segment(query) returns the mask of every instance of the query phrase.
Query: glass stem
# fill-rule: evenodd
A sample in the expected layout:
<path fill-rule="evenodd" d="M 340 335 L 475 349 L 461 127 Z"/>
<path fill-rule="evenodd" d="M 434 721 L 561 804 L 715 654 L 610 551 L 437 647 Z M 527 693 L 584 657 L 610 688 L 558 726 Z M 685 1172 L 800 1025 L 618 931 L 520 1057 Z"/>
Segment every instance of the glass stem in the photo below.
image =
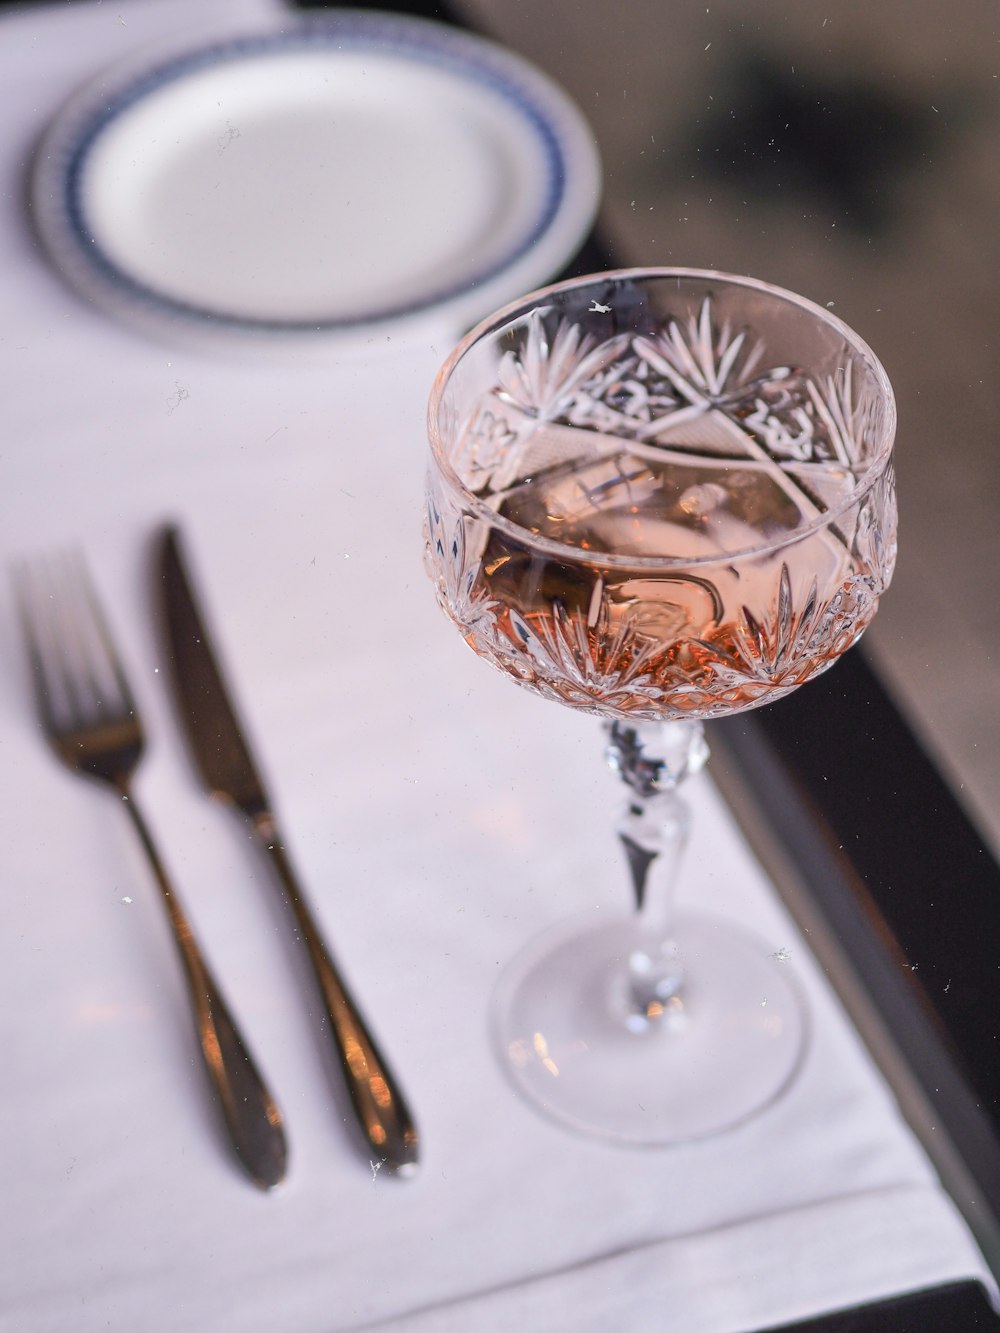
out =
<path fill-rule="evenodd" d="M 683 966 L 672 937 L 676 874 L 688 839 L 691 809 L 676 789 L 682 781 L 706 762 L 708 751 L 700 722 L 679 721 L 663 723 L 609 723 L 608 761 L 628 788 L 628 795 L 615 826 L 625 854 L 633 891 L 638 928 L 636 942 L 628 957 L 618 1008 L 623 1008 L 626 1025 L 636 1031 L 684 1019 Z"/>

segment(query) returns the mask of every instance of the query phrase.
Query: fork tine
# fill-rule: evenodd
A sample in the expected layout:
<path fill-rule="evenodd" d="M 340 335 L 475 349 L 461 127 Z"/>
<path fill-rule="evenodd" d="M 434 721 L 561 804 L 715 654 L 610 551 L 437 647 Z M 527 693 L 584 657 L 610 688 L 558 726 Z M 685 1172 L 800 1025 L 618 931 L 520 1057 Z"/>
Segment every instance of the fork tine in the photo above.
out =
<path fill-rule="evenodd" d="M 69 578 L 70 558 L 65 552 L 53 555 L 39 567 L 39 583 L 46 591 L 48 643 L 51 676 L 57 678 L 72 722 L 82 725 L 99 694 L 77 609 L 77 600 Z"/>
<path fill-rule="evenodd" d="M 14 571 L 15 592 L 35 685 L 36 700 L 43 723 L 51 730 L 67 724 L 83 725 L 88 717 L 103 716 L 123 709 L 135 717 L 134 699 L 82 555 L 77 551 L 65 551 L 30 564 L 24 560 Z"/>
<path fill-rule="evenodd" d="M 76 553 L 71 574 L 75 576 L 80 598 L 79 604 L 85 605 L 89 613 L 94 634 L 90 642 L 90 648 L 99 646 L 103 653 L 104 663 L 117 688 L 119 704 L 134 716 L 136 711 L 135 701 L 94 585 L 90 577 L 85 560 L 80 553 Z M 93 657 L 88 653 L 93 674 L 92 679 L 97 680 L 98 676 Z"/>
<path fill-rule="evenodd" d="M 37 709 L 44 727 L 51 732 L 59 725 L 59 713 L 56 706 L 57 686 L 62 682 L 53 676 L 53 666 L 51 622 L 51 608 L 44 610 L 45 600 L 39 589 L 40 580 L 38 568 L 22 560 L 11 570 L 18 613 L 28 654 Z"/>
<path fill-rule="evenodd" d="M 79 717 L 106 715 L 115 702 L 107 696 L 106 688 L 113 678 L 112 660 L 116 660 L 109 633 L 103 622 L 93 587 L 87 575 L 84 558 L 78 551 L 65 551 L 53 558 L 53 607 L 57 622 L 55 638 L 60 647 L 67 688 L 80 711 Z"/>

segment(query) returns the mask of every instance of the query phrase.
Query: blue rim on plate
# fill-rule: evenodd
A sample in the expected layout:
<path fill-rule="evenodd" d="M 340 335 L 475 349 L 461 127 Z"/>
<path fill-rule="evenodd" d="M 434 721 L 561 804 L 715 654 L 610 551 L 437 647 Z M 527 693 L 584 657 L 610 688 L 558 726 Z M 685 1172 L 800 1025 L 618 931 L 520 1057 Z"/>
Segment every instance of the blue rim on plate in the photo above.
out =
<path fill-rule="evenodd" d="M 453 306 L 457 321 L 470 323 L 506 301 L 549 280 L 578 248 L 593 222 L 600 194 L 599 162 L 593 136 L 582 115 L 562 90 L 527 62 L 484 39 L 430 20 L 343 10 L 336 15 L 296 19 L 279 30 L 232 34 L 179 50 L 146 64 L 133 60 L 79 92 L 48 129 L 35 161 L 32 201 L 38 231 L 59 271 L 88 297 L 121 316 L 159 327 L 183 325 L 237 335 L 333 334 L 389 324 Z M 109 128 L 151 94 L 214 67 L 262 57 L 327 52 L 340 54 L 369 53 L 399 58 L 453 76 L 500 99 L 533 140 L 535 153 L 544 161 L 544 181 L 531 205 L 530 220 L 501 254 L 457 278 L 439 278 L 415 299 L 379 303 L 359 313 L 338 313 L 325 317 L 260 317 L 192 303 L 130 274 L 103 248 L 87 217 L 83 179 L 96 145 Z"/>

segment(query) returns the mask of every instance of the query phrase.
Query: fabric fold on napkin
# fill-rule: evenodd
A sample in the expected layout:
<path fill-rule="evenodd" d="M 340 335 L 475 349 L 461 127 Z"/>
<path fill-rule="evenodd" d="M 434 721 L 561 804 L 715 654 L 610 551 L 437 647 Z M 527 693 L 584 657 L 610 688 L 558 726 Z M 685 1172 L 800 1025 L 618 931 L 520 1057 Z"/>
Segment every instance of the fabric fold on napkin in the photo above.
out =
<path fill-rule="evenodd" d="M 651 1333 L 682 1327 L 685 1333 L 742 1333 L 774 1325 L 778 1309 L 782 1323 L 796 1322 L 845 1308 L 891 1298 L 900 1292 L 925 1290 L 970 1276 L 959 1256 L 965 1239 L 965 1224 L 940 1190 L 931 1187 L 895 1189 L 829 1200 L 699 1234 L 681 1236 L 590 1261 L 579 1267 L 358 1328 L 359 1333 L 507 1333 L 512 1329 L 554 1330 L 572 1327 L 574 1333 L 606 1333 L 610 1330 Z M 851 1271 L 849 1296 L 842 1275 Z"/>

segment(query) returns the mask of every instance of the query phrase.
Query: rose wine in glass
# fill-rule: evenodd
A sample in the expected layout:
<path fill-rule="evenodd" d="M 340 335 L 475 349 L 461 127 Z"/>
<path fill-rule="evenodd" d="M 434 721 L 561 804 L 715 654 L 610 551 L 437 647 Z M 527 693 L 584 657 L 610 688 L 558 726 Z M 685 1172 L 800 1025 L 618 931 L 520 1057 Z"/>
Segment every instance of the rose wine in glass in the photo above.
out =
<path fill-rule="evenodd" d="M 455 350 L 438 377 L 431 399 L 426 552 L 440 604 L 476 653 L 523 686 L 554 701 L 605 718 L 608 759 L 627 787 L 618 827 L 633 906 L 614 926 L 572 923 L 528 947 L 506 972 L 495 1002 L 495 1026 L 501 1054 L 518 1088 L 550 1114 L 581 1130 L 630 1142 L 668 1143 L 718 1132 L 756 1113 L 786 1088 L 802 1056 L 807 1022 L 794 978 L 772 949 L 730 924 L 672 909 L 672 877 L 687 834 L 688 809 L 676 788 L 708 758 L 701 722 L 774 701 L 833 664 L 871 622 L 895 561 L 894 402 L 885 373 L 867 346 L 832 314 L 795 295 L 753 280 L 691 270 L 659 269 L 597 274 L 536 293 L 486 321 Z"/>

